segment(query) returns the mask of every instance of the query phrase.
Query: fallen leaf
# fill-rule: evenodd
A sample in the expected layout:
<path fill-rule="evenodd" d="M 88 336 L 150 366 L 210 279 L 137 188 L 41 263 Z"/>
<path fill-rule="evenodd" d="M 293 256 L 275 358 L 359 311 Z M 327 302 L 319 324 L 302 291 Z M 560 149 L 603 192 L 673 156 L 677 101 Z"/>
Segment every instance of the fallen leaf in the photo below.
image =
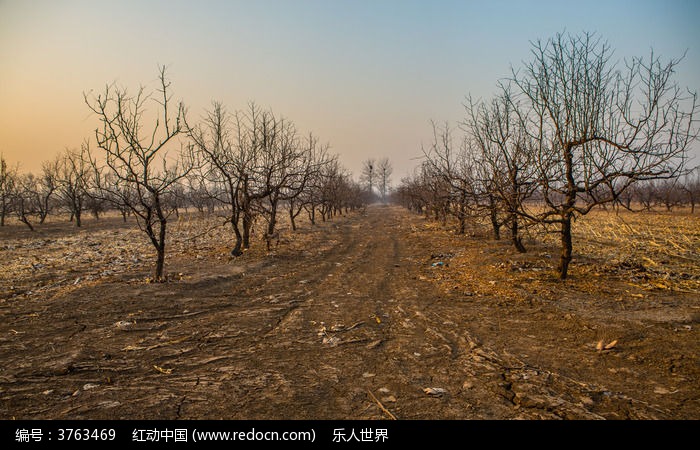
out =
<path fill-rule="evenodd" d="M 603 340 L 600 340 L 596 345 L 596 350 L 601 351 L 603 350 L 604 345 Z"/>
<path fill-rule="evenodd" d="M 605 348 L 603 349 L 608 350 L 613 348 L 617 345 L 618 341 L 616 340 L 614 340 L 603 347 Z"/>
<path fill-rule="evenodd" d="M 165 369 L 160 367 L 156 365 L 152 366 L 159 372 L 165 374 L 171 374 L 173 369 Z"/>
<path fill-rule="evenodd" d="M 656 386 L 653 391 L 654 393 L 664 395 L 668 394 L 672 394 L 678 392 L 678 390 L 671 391 L 668 389 L 660 386 Z"/>
<path fill-rule="evenodd" d="M 382 344 L 383 341 L 381 340 L 376 340 L 371 342 L 368 344 L 367 344 L 366 348 L 371 349 L 373 349 L 377 347 Z"/>

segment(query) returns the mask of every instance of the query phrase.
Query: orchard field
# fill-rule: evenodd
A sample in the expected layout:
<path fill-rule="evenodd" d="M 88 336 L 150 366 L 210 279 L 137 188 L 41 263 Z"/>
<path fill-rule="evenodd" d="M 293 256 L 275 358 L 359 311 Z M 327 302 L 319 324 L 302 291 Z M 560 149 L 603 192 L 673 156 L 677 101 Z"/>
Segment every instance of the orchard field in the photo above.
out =
<path fill-rule="evenodd" d="M 125 224 L 118 214 L 86 219 L 79 230 L 63 216 L 51 216 L 33 232 L 13 219 L 0 229 L 0 419 L 700 419 L 700 216 L 688 210 L 633 212 L 595 210 L 574 223 L 575 251 L 567 280 L 557 277 L 557 235 L 525 231 L 526 253 L 517 253 L 507 239 L 493 241 L 487 226 L 471 221 L 463 235 L 455 234 L 456 223 L 429 220 L 400 207 L 375 204 L 313 225 L 300 218 L 296 232 L 282 220 L 279 244 L 267 252 L 260 223 L 253 227 L 252 247 L 237 259 L 228 255 L 233 243 L 232 231 L 213 216 L 190 212 L 170 221 L 164 283 L 152 282 L 155 251 L 130 216 Z"/>

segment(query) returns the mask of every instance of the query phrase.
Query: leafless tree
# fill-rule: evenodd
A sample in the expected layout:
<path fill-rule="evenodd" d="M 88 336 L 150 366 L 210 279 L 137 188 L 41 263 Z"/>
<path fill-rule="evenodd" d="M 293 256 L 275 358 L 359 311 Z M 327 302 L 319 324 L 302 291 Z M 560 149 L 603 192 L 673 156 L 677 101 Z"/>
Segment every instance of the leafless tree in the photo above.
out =
<path fill-rule="evenodd" d="M 402 178 L 401 181 L 394 194 L 394 201 L 407 209 L 421 215 L 427 207 L 427 202 L 424 194 L 426 191 L 420 182 L 421 178 L 417 169 L 412 175 Z"/>
<path fill-rule="evenodd" d="M 270 250 L 270 239 L 276 235 L 277 215 L 281 202 L 298 197 L 304 189 L 308 180 L 309 166 L 312 162 L 310 153 L 303 149 L 294 124 L 287 119 L 270 114 L 270 121 L 263 121 L 263 138 L 260 156 L 260 166 L 259 171 L 261 183 L 266 194 L 257 205 L 268 224 L 265 233 L 268 250 Z"/>
<path fill-rule="evenodd" d="M 379 178 L 379 186 L 381 198 L 383 203 L 386 203 L 387 199 L 387 195 L 389 191 L 391 184 L 391 176 L 393 172 L 393 168 L 388 158 L 383 158 L 378 161 L 377 166 L 377 175 Z"/>
<path fill-rule="evenodd" d="M 478 205 L 481 194 L 477 190 L 474 150 L 468 144 L 468 140 L 463 140 L 460 146 L 455 146 L 454 141 L 453 130 L 448 123 L 441 125 L 431 122 L 433 130 L 433 140 L 428 147 L 422 146 L 425 161 L 421 168 L 422 186 L 434 193 L 423 201 L 432 208 L 436 215 L 436 221 L 440 212 L 450 212 L 459 222 L 457 233 L 464 235 L 469 209 Z M 500 227 L 494 229 L 497 237 Z"/>
<path fill-rule="evenodd" d="M 691 207 L 691 214 L 695 212 L 695 208 L 698 203 L 700 203 L 700 167 L 696 167 L 684 176 L 681 182 L 680 188 L 686 196 L 687 200 Z"/>
<path fill-rule="evenodd" d="M 361 175 L 360 180 L 366 187 L 371 196 L 374 197 L 375 195 L 374 189 L 377 176 L 377 164 L 374 158 L 369 158 L 363 162 Z"/>
<path fill-rule="evenodd" d="M 296 173 L 297 180 L 294 184 L 298 187 L 293 190 L 289 190 L 286 196 L 289 216 L 291 224 L 293 230 L 297 230 L 296 219 L 306 207 L 310 206 L 314 209 L 314 201 L 316 194 L 321 188 L 321 176 L 324 166 L 331 164 L 336 157 L 329 154 L 329 144 L 320 145 L 318 140 L 319 139 L 310 132 L 303 143 L 303 149 L 306 154 L 305 158 L 297 160 L 298 167 L 293 171 Z M 315 213 L 313 211 L 310 215 L 310 219 L 313 225 Z"/>
<path fill-rule="evenodd" d="M 67 149 L 58 159 L 57 169 L 58 191 L 61 201 L 69 211 L 71 216 L 71 220 L 75 220 L 76 227 L 81 227 L 82 223 L 81 219 L 86 200 L 89 195 L 89 187 L 92 176 L 92 167 L 89 156 L 89 147 L 87 142 L 81 146 L 80 150 L 75 150 Z"/>
<path fill-rule="evenodd" d="M 185 191 L 186 203 L 194 207 L 201 215 L 214 213 L 217 207 L 229 202 L 221 192 L 225 190 L 221 185 L 220 180 L 214 181 L 211 180 L 212 175 L 211 167 L 207 166 L 206 162 L 202 161 L 201 151 L 197 151 L 195 145 L 196 156 L 200 160 L 197 166 L 198 170 L 194 170 L 189 173 L 182 182 Z"/>
<path fill-rule="evenodd" d="M 595 206 L 614 201 L 636 181 L 676 177 L 683 167 L 689 145 L 698 137 L 696 118 L 697 109 L 696 94 L 681 89 L 673 81 L 672 76 L 680 59 L 664 62 L 652 52 L 649 58 L 633 58 L 620 67 L 611 61 L 612 52 L 609 45 L 593 34 L 587 33 L 578 36 L 559 34 L 545 42 L 537 41 L 532 44 L 532 60 L 520 71 L 514 71 L 512 79 L 521 103 L 523 121 L 530 136 L 536 143 L 534 150 L 537 162 L 539 185 L 546 207 L 546 211 L 530 216 L 542 223 L 558 226 L 561 239 L 561 252 L 558 270 L 560 279 L 566 279 L 572 256 L 572 222 L 575 217 L 586 214 Z"/>
<path fill-rule="evenodd" d="M 488 190 L 486 194 L 492 196 L 489 204 L 500 203 L 496 208 L 491 208 L 491 223 L 502 222 L 497 217 L 497 211 L 502 210 L 506 217 L 504 221 L 509 226 L 511 242 L 519 252 L 526 252 L 520 232 L 525 201 L 531 197 L 537 187 L 535 166 L 534 143 L 525 130 L 523 120 L 518 117 L 509 86 L 501 84 L 501 92 L 488 103 L 474 101 L 470 98 L 466 106 L 467 116 L 463 125 L 478 147 L 477 164 L 480 168 L 481 177 Z"/>
<path fill-rule="evenodd" d="M 32 231 L 36 231 L 31 220 L 31 216 L 36 216 L 40 215 L 39 205 L 41 203 L 38 195 L 37 182 L 35 176 L 31 173 L 18 174 L 15 179 L 14 188 L 11 195 L 10 208 L 15 214 L 18 220 L 26 225 Z"/>
<path fill-rule="evenodd" d="M 636 199 L 641 205 L 644 210 L 649 211 L 653 208 L 657 198 L 658 198 L 658 183 L 653 180 L 647 180 L 635 184 L 630 188 Z"/>
<path fill-rule="evenodd" d="M 39 219 L 39 223 L 43 224 L 53 208 L 52 200 L 58 188 L 58 169 L 59 163 L 58 159 L 42 162 L 41 175 L 36 179 L 35 190 L 35 196 L 37 204 L 37 208 Z"/>
<path fill-rule="evenodd" d="M 244 179 L 249 168 L 254 162 L 254 156 L 250 160 L 240 142 L 236 142 L 232 134 L 231 123 L 235 118 L 238 128 L 238 137 L 243 138 L 246 134 L 246 130 L 241 129 L 244 125 L 238 114 L 233 118 L 221 103 L 214 102 L 212 109 L 206 112 L 201 124 L 189 128 L 189 134 L 196 148 L 198 157 L 203 160 L 202 171 L 203 176 L 195 181 L 189 180 L 191 188 L 199 200 L 211 198 L 223 205 L 226 216 L 226 223 L 230 224 L 235 234 L 236 242 L 231 252 L 232 256 L 241 256 L 243 246 L 243 233 L 241 227 L 241 215 L 243 211 L 242 200 L 242 191 Z M 217 184 L 221 189 L 213 188 Z"/>
<path fill-rule="evenodd" d="M 660 180 L 657 186 L 656 192 L 657 196 L 657 202 L 665 207 L 666 211 L 670 212 L 675 207 L 679 206 L 683 203 L 684 197 L 681 187 L 681 181 L 678 177 L 674 179 L 668 179 Z"/>
<path fill-rule="evenodd" d="M 94 169 L 95 180 L 101 192 L 107 193 L 128 208 L 136 216 L 140 229 L 145 232 L 156 251 L 155 281 L 165 281 L 164 266 L 166 251 L 167 223 L 172 211 L 163 200 L 166 193 L 191 170 L 191 160 L 182 155 L 188 147 L 180 141 L 180 148 L 173 152 L 172 147 L 177 145 L 176 138 L 184 130 L 185 107 L 181 102 L 173 106 L 169 80 L 164 66 L 159 71 L 157 94 L 147 93 L 142 86 L 133 97 L 124 89 L 109 84 L 101 94 L 84 95 L 85 102 L 98 118 L 100 125 L 95 131 L 95 137 L 101 160 L 89 157 Z M 147 132 L 145 128 L 146 106 L 150 101 L 159 105 L 157 117 L 153 118 L 155 123 Z M 105 177 L 106 172 L 112 175 L 111 180 Z"/>
<path fill-rule="evenodd" d="M 350 174 L 342 167 L 337 158 L 331 158 L 320 169 L 318 184 L 318 189 L 316 194 L 317 202 L 315 208 L 317 207 L 323 221 L 329 220 L 334 216 L 341 213 L 344 207 L 348 206 L 352 201 L 351 196 L 358 194 L 358 189 L 354 189 L 354 185 Z M 366 192 L 364 185 L 359 191 Z"/>
<path fill-rule="evenodd" d="M 242 249 L 250 249 L 250 237 L 253 224 L 260 210 L 260 202 L 270 194 L 270 185 L 267 181 L 272 174 L 271 165 L 266 165 L 263 161 L 277 137 L 276 135 L 279 125 L 275 116 L 270 110 L 264 110 L 251 101 L 245 113 L 236 113 L 236 142 L 239 159 L 239 178 L 240 184 L 238 205 L 242 216 Z"/>
<path fill-rule="evenodd" d="M 4 156 L 0 155 L 0 226 L 5 226 L 5 219 L 10 212 L 10 207 L 13 194 L 16 186 L 17 170 L 8 166 Z"/>

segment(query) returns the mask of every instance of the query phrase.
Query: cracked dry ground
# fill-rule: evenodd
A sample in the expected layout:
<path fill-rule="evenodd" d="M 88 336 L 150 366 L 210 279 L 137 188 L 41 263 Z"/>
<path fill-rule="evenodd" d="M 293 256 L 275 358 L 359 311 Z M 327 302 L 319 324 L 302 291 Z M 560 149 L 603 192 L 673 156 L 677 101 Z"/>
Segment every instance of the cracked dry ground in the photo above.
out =
<path fill-rule="evenodd" d="M 434 277 L 455 267 L 431 266 L 431 255 L 454 251 L 458 236 L 432 241 L 424 220 L 397 207 L 372 206 L 366 212 L 324 223 L 308 251 L 285 252 L 228 262 L 173 260 L 170 267 L 192 275 L 184 281 L 159 285 L 110 280 L 45 299 L 9 300 L 2 305 L 0 331 L 0 414 L 2 419 L 383 419 L 393 416 L 399 419 L 627 419 L 699 419 L 697 326 L 678 332 L 668 320 L 644 319 L 639 310 L 627 317 L 604 302 L 579 299 L 555 301 L 530 297 L 512 300 L 439 289 Z M 602 329 L 624 338 L 616 349 L 599 353 L 593 348 Z M 478 265 L 477 243 L 463 248 Z M 694 307 L 698 300 L 690 298 L 677 301 Z"/>

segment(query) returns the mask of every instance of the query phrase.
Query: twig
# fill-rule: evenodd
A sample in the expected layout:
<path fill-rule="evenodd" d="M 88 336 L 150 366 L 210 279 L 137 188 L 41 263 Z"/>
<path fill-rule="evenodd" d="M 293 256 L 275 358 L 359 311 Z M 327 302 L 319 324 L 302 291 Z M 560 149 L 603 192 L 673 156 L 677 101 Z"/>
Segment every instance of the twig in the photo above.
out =
<path fill-rule="evenodd" d="M 165 320 L 182 318 L 194 316 L 205 313 L 207 311 L 200 311 L 196 312 L 189 313 L 170 316 L 151 317 L 141 318 L 135 318 L 136 323 L 146 321 Z"/>
<path fill-rule="evenodd" d="M 383 404 L 376 398 L 372 392 L 368 389 L 367 391 L 369 395 L 382 411 L 388 415 L 392 420 L 397 420 L 397 419 L 389 410 L 385 408 Z"/>
<path fill-rule="evenodd" d="M 130 345 L 123 348 L 122 350 L 125 351 L 150 350 L 162 347 L 167 346 L 174 344 L 180 343 L 192 337 L 190 334 L 181 338 L 163 343 L 153 345 L 149 346 L 134 346 Z"/>
<path fill-rule="evenodd" d="M 366 342 L 370 340 L 370 338 L 356 338 L 358 339 L 354 339 L 345 341 L 341 341 L 336 344 L 337 346 L 349 344 L 360 343 Z"/>

